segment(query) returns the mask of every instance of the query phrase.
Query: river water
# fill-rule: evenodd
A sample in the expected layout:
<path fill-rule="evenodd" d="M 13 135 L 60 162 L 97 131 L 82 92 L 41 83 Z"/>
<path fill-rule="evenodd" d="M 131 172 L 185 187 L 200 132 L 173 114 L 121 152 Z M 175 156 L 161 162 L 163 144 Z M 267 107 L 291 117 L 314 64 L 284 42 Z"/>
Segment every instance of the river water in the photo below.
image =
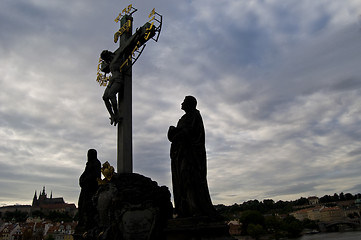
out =
<path fill-rule="evenodd" d="M 301 236 L 303 237 L 291 239 L 294 240 L 361 240 L 361 231 L 352 231 L 348 232 L 336 232 L 328 233 L 308 234 Z M 236 239 L 241 240 L 252 240 L 254 239 L 249 236 L 232 236 Z M 267 239 L 265 238 L 260 238 L 263 239 Z"/>
<path fill-rule="evenodd" d="M 299 240 L 361 240 L 361 231 L 355 231 L 353 232 L 343 232 L 325 233 L 313 234 L 309 235 L 305 235 L 300 238 L 296 239 Z"/>

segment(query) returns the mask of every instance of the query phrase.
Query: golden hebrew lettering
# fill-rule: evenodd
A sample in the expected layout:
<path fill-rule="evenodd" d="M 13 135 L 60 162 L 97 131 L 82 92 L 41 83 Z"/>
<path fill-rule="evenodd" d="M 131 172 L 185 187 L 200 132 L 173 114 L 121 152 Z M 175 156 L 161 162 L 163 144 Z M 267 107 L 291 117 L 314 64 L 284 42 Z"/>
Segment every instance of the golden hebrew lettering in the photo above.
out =
<path fill-rule="evenodd" d="M 152 22 L 150 27 L 145 29 L 147 30 L 145 31 L 150 31 L 152 28 L 154 24 L 154 22 Z"/>
<path fill-rule="evenodd" d="M 147 22 L 150 22 L 154 20 L 155 20 L 155 16 L 153 16 L 152 19 L 151 19 Z"/>
<path fill-rule="evenodd" d="M 128 14 L 130 12 L 132 8 L 132 4 L 131 3 L 128 7 Z"/>
<path fill-rule="evenodd" d="M 155 14 L 155 8 L 153 8 L 153 9 L 149 15 L 148 18 L 149 18 Z"/>
<path fill-rule="evenodd" d="M 157 13 L 154 7 L 148 16 L 149 20 L 139 30 L 139 32 L 137 27 L 137 33 L 131 36 L 127 36 L 122 39 L 122 46 L 117 49 L 123 50 L 118 54 L 121 54 L 117 60 L 117 64 L 121 63 L 119 70 L 121 73 L 125 66 L 133 65 L 137 60 L 141 54 L 145 46 L 145 43 L 149 38 L 154 36 L 158 33 L 157 39 L 153 38 L 157 42 L 161 27 L 162 23 L 162 16 Z M 125 8 L 118 15 L 114 20 L 116 22 L 122 21 L 122 26 L 120 27 L 118 31 L 114 33 L 114 42 L 117 43 L 121 36 L 126 32 L 131 32 L 132 24 L 132 17 L 128 14 L 132 14 L 138 10 L 132 7 L 132 3 Z M 107 77 L 109 70 L 105 70 L 107 66 L 103 65 L 103 59 L 100 58 L 97 68 L 97 74 L 96 81 L 99 82 L 100 86 L 107 86 L 111 76 Z M 158 16 L 160 17 L 160 21 L 158 20 Z M 127 20 L 125 22 L 122 20 Z M 102 74 L 104 71 L 104 75 Z M 105 64 L 108 65 L 109 63 Z"/>
<path fill-rule="evenodd" d="M 123 15 L 123 13 L 127 14 L 131 11 L 132 7 L 132 4 L 129 5 L 129 6 L 123 9 L 121 13 L 119 13 L 119 14 L 115 19 L 114 21 L 117 23 L 119 20 L 120 22 L 120 20 Z"/>
<path fill-rule="evenodd" d="M 120 36 L 123 36 L 121 35 L 125 33 L 123 32 L 128 32 L 130 30 L 131 26 L 131 22 L 132 21 L 128 20 L 114 35 L 114 41 L 116 44 Z"/>
<path fill-rule="evenodd" d="M 135 47 L 132 51 L 131 55 L 135 56 L 133 55 L 136 55 L 134 53 L 137 49 L 138 51 L 138 44 L 140 47 L 140 42 L 138 41 L 136 46 Z"/>
<path fill-rule="evenodd" d="M 126 14 L 128 14 L 132 8 L 132 4 L 130 4 L 130 5 L 122 10 L 122 14 L 124 12 Z"/>
<path fill-rule="evenodd" d="M 122 64 L 120 67 L 120 71 L 121 73 L 122 69 L 125 65 L 128 66 L 129 64 L 129 60 L 131 62 L 132 61 L 131 54 Z"/>
<path fill-rule="evenodd" d="M 121 13 L 113 20 L 117 23 L 119 20 L 120 22 L 121 14 Z"/>

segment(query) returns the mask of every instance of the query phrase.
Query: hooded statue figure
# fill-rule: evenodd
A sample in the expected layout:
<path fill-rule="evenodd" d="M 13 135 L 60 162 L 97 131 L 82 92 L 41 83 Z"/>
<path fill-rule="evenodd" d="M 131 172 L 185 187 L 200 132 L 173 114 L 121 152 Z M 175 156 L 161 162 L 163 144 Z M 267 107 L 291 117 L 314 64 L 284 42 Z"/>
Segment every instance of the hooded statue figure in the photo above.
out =
<path fill-rule="evenodd" d="M 97 179 L 101 179 L 101 164 L 97 157 L 97 151 L 94 149 L 89 149 L 87 156 L 88 158 L 85 169 L 79 179 L 79 184 L 81 188 L 78 204 L 79 220 L 77 228 L 83 228 L 84 230 L 88 230 L 95 226 L 95 220 L 94 218 L 96 214 L 96 208 L 93 203 L 92 199 L 98 189 L 98 183 Z"/>

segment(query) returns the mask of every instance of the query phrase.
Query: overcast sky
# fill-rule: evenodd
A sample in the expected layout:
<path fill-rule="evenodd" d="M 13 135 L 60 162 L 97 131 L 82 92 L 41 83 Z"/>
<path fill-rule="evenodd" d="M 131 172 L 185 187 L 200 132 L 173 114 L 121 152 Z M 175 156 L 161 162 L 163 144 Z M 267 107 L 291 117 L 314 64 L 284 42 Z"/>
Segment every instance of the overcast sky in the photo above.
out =
<path fill-rule="evenodd" d="M 148 15 L 153 8 L 163 16 L 163 28 L 158 42 L 150 41 L 139 59 L 133 67 L 133 141 L 134 171 L 172 189 L 169 152 L 170 144 L 166 137 L 168 126 L 175 125 L 183 113 L 179 105 L 187 94 L 195 96 L 205 124 L 208 162 L 208 182 L 213 203 L 230 205 L 253 199 L 293 200 L 303 197 L 345 192 L 361 193 L 361 25 L 360 20 L 361 4 L 360 0 L 214 0 L 180 1 L 158 0 L 151 1 L 39 0 L 1 0 L 0 8 L 0 204 L 31 204 L 33 195 L 45 186 L 48 193 L 53 192 L 53 197 L 64 197 L 66 202 L 77 203 L 80 190 L 78 179 L 85 167 L 87 150 L 94 147 L 102 164 L 106 160 L 116 167 L 116 127 L 110 125 L 107 112 L 101 97 L 104 90 L 95 80 L 99 55 L 104 48 L 113 51 L 119 46 L 113 42 L 113 35 L 120 27 L 114 20 L 121 11 L 131 3 L 139 10 L 133 14 L 135 27 L 141 27 L 148 19 Z"/>

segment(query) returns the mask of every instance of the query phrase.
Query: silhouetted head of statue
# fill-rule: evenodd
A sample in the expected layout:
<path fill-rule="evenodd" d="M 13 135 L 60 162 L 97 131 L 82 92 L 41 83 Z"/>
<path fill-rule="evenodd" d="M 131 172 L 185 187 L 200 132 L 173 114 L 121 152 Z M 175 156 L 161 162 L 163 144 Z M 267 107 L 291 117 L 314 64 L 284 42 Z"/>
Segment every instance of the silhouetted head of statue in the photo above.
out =
<path fill-rule="evenodd" d="M 103 50 L 101 54 L 100 55 L 101 59 L 102 59 L 107 62 L 110 62 L 111 61 L 113 57 L 113 53 L 108 50 Z"/>
<path fill-rule="evenodd" d="M 185 112 L 196 109 L 197 103 L 197 101 L 195 97 L 191 96 L 186 96 L 182 104 L 181 105 L 181 109 L 185 111 Z"/>
<path fill-rule="evenodd" d="M 88 155 L 87 155 L 88 157 L 88 161 L 92 160 L 97 159 L 97 151 L 94 149 L 89 149 L 88 151 Z"/>

